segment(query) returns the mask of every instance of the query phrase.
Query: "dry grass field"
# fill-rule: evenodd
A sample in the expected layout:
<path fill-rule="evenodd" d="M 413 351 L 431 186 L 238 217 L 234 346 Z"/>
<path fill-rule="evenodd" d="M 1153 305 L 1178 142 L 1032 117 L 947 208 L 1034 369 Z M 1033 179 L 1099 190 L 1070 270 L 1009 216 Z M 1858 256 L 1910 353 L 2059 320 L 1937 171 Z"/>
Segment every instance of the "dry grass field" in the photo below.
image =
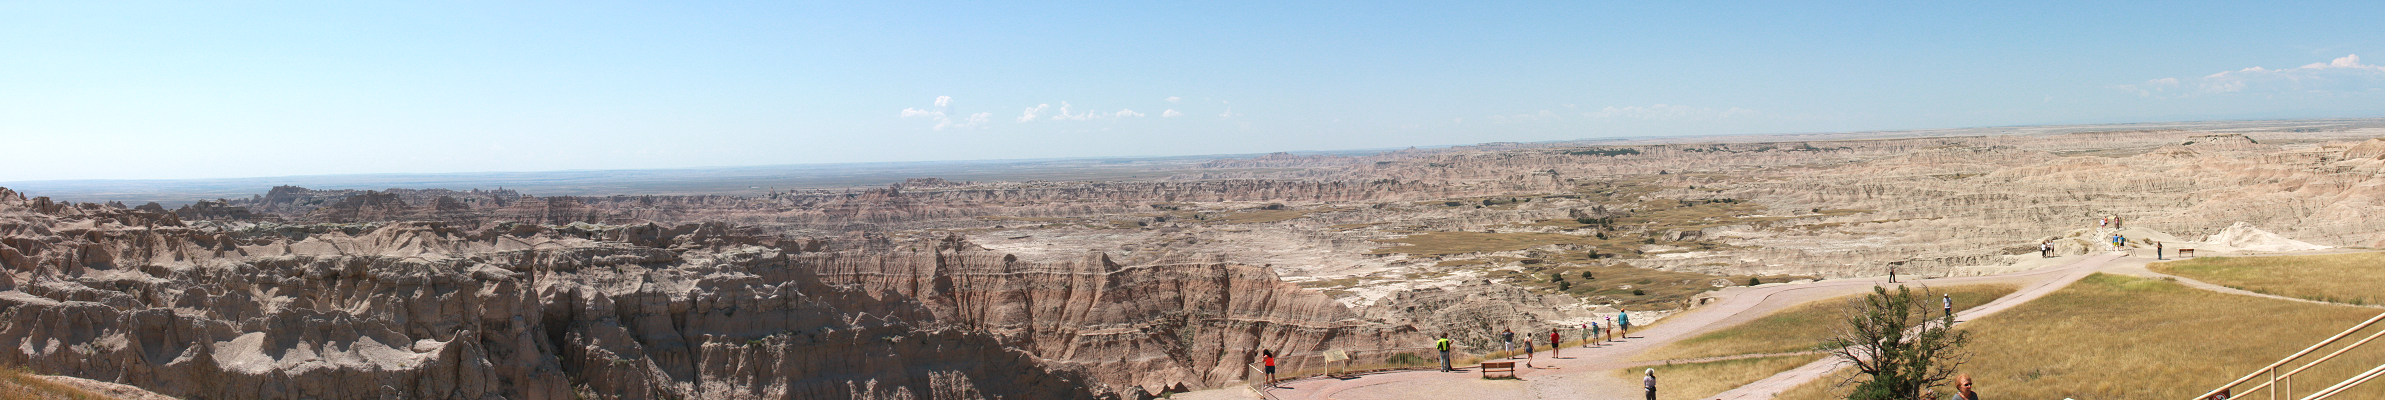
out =
<path fill-rule="evenodd" d="M 2028 399 L 2188 399 L 2248 373 L 2378 314 L 2379 310 L 2355 307 L 2318 305 L 2202 291 L 2164 280 L 2097 274 L 2031 303 L 1965 325 L 1976 337 L 1969 349 L 1974 357 L 1960 370 L 1974 376 L 1981 397 Z M 2294 385 L 2295 399 L 2385 362 L 2385 346 L 2371 344 L 2298 376 Z M 1826 378 L 1782 394 L 1781 400 L 1844 399 L 1840 379 Z M 2385 399 L 2385 386 L 2371 383 L 2337 398 Z"/>
<path fill-rule="evenodd" d="M 2181 276 L 2238 289 L 2267 294 L 2349 304 L 2385 304 L 2385 275 L 2385 253 L 2361 253 L 2301 256 L 2247 257 L 2211 257 L 2156 263 L 2148 266 L 2152 271 Z"/>
<path fill-rule="evenodd" d="M 26 370 L 16 367 L 0 368 L 0 400 L 58 400 L 62 399 L 85 400 L 94 400 L 107 399 L 108 397 L 39 377 Z"/>
<path fill-rule="evenodd" d="M 1799 304 L 1746 323 L 1675 342 L 1665 347 L 1643 353 L 1638 360 L 1684 359 L 1751 354 L 1765 354 L 1810 351 L 1844 324 L 1841 310 L 1860 294 Z M 1952 294 L 1958 310 L 1971 308 L 2015 292 L 2018 286 L 1997 284 L 1932 287 L 1937 293 Z"/>
<path fill-rule="evenodd" d="M 1651 367 L 1633 368 L 1616 371 L 1617 375 L 1633 382 L 1638 382 L 1648 368 L 1655 368 L 1659 386 L 1658 399 L 1663 400 L 1692 400 L 1699 399 L 1738 387 L 1820 359 L 1822 355 L 1814 354 L 1748 358 L 1697 363 L 1671 364 Z M 1630 394 L 1631 398 L 1637 398 L 1638 394 Z"/>

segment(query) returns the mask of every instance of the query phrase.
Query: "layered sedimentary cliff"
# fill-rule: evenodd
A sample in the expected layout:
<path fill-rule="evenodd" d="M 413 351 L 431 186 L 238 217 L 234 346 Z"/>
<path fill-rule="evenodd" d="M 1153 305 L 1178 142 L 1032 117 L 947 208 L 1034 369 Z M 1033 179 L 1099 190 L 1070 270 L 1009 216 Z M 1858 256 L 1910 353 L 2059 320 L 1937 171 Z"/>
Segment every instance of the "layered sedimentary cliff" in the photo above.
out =
<path fill-rule="evenodd" d="M 1230 264 L 1121 266 L 1095 254 L 1071 262 L 1036 263 L 985 250 L 955 237 L 911 243 L 880 236 L 832 240 L 786 240 L 725 224 L 607 226 L 498 224 L 473 231 L 438 222 L 299 225 L 185 225 L 172 214 L 33 199 L 0 191 L 0 309 L 0 341 L 21 350 L 0 357 L 50 373 L 132 384 L 171 395 L 199 398 L 931 398 L 936 399 L 1138 397 L 1169 388 L 1206 387 L 1237 380 L 1258 349 L 1308 351 L 1420 340 L 1412 328 L 1359 321 L 1352 312 L 1323 296 L 1280 282 L 1266 269 Z"/>

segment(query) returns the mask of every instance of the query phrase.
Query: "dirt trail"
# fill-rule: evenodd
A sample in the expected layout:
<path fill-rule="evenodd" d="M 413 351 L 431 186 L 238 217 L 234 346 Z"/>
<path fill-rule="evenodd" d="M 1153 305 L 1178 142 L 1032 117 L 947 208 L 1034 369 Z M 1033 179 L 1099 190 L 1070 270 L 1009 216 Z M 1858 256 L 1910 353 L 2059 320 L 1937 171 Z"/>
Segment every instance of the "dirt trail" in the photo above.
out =
<path fill-rule="evenodd" d="M 1474 368 L 1450 373 L 1423 371 L 1376 374 L 1347 379 L 1314 377 L 1287 382 L 1269 393 L 1280 399 L 1527 398 L 1532 399 L 1636 399 L 1642 395 L 1637 382 L 1612 375 L 1615 370 L 1659 363 L 1663 361 L 1632 361 L 1635 356 L 1679 339 L 1742 323 L 1795 304 L 1864 292 L 1876 285 L 1890 284 L 1883 278 L 1826 281 L 1806 284 L 1730 288 L 1716 293 L 1722 300 L 1718 303 L 1674 315 L 1649 328 L 1633 333 L 1625 340 L 1593 348 L 1568 348 L 1563 359 L 1542 358 L 1533 362 L 1536 367 L 1518 372 L 1519 380 L 1483 380 Z M 2067 264 L 2008 274 L 1899 282 L 1905 284 L 1940 286 L 1988 283 L 2015 283 L 2024 286 L 2021 291 L 1957 315 L 1961 320 L 1983 316 L 2041 296 L 2100 269 L 2122 255 L 2115 253 L 2072 258 Z M 1771 393 L 1812 380 L 1791 375 L 1811 368 L 1820 370 L 1814 377 L 1828 372 L 1828 362 L 1816 362 L 1822 366 L 1809 365 L 1731 392 L 1763 393 L 1767 399 Z"/>

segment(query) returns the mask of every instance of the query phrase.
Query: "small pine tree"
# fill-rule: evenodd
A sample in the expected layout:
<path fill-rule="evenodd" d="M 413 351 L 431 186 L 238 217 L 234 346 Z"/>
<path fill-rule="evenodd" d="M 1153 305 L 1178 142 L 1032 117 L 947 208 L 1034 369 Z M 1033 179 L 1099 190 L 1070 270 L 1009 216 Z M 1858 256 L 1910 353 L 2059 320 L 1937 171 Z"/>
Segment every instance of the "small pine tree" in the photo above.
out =
<path fill-rule="evenodd" d="M 1755 286 L 1761 284 L 1760 279 L 1756 277 L 1750 277 L 1747 283 L 1747 286 Z"/>
<path fill-rule="evenodd" d="M 1558 283 L 1558 287 L 1560 291 L 1565 291 L 1569 290 L 1572 286 L 1571 282 L 1560 280 Z"/>
<path fill-rule="evenodd" d="M 1846 324 L 1838 335 L 1828 340 L 1818 348 L 1855 367 L 1861 375 L 1849 379 L 1868 378 L 1859 383 L 1848 398 L 1854 400 L 1900 400 L 1911 399 L 1947 380 L 1969 358 L 1963 348 L 1969 341 L 1969 332 L 1954 330 L 1952 315 L 1930 316 L 1934 304 L 1928 301 L 1936 294 L 1926 288 L 1917 296 L 1906 286 L 1892 291 L 1876 285 L 1873 293 L 1853 301 L 1845 316 Z"/>
<path fill-rule="evenodd" d="M 1580 275 L 1583 279 L 1588 280 L 1595 280 L 1593 272 L 1589 271 L 1583 271 Z"/>
<path fill-rule="evenodd" d="M 1551 281 L 1557 281 L 1561 282 L 1566 281 L 1562 273 L 1551 273 Z"/>
<path fill-rule="evenodd" d="M 1641 289 L 1633 289 L 1632 293 L 1636 296 L 1644 296 L 1646 293 Z"/>

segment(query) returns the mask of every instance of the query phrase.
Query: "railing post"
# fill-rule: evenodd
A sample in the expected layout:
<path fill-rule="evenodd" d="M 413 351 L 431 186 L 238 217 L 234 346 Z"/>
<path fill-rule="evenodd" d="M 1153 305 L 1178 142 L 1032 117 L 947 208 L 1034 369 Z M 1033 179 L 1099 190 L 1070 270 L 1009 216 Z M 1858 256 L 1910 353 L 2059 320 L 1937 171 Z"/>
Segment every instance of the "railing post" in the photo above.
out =
<path fill-rule="evenodd" d="M 2271 400 L 2277 400 L 2277 391 L 2276 366 L 2272 365 L 2268 371 L 2270 375 L 2269 389 Z"/>

